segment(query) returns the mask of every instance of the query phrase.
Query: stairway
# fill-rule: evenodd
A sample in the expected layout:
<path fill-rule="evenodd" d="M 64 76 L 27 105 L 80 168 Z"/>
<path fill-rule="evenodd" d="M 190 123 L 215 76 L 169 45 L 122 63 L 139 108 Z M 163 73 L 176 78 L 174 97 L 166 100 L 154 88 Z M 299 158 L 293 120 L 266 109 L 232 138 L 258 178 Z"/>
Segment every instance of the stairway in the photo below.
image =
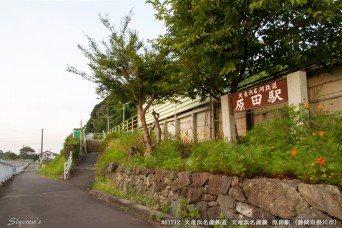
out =
<path fill-rule="evenodd" d="M 100 146 L 102 141 L 100 140 L 86 140 L 86 145 L 87 153 L 96 153 L 100 152 Z"/>

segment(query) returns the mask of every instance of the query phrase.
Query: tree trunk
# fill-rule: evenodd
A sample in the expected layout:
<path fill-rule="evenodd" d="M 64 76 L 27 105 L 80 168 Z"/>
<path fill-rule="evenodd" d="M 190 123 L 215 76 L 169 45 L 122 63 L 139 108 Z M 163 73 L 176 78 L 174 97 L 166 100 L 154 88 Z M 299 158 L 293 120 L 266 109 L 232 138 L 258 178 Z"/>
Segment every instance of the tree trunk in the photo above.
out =
<path fill-rule="evenodd" d="M 143 136 L 145 148 L 146 149 L 145 156 L 148 155 L 150 155 L 152 151 L 152 142 L 151 138 L 147 125 L 145 115 L 145 113 L 141 102 L 139 102 L 138 107 L 138 109 L 140 121 L 142 125 L 143 132 Z"/>
<path fill-rule="evenodd" d="M 152 114 L 154 118 L 156 129 L 157 127 L 157 134 L 156 145 L 158 145 L 160 143 L 161 139 L 161 128 L 159 122 L 159 114 L 157 113 L 153 110 Z"/>

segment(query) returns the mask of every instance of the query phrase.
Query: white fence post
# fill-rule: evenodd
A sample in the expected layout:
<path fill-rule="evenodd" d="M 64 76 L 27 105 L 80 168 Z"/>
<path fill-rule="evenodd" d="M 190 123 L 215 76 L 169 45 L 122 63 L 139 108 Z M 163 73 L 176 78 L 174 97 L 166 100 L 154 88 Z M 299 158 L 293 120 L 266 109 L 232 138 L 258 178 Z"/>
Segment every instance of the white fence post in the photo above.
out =
<path fill-rule="evenodd" d="M 64 179 L 65 181 L 68 177 L 70 170 L 70 169 L 72 162 L 72 153 L 74 152 L 70 151 L 70 154 L 68 159 L 67 162 L 64 163 Z"/>

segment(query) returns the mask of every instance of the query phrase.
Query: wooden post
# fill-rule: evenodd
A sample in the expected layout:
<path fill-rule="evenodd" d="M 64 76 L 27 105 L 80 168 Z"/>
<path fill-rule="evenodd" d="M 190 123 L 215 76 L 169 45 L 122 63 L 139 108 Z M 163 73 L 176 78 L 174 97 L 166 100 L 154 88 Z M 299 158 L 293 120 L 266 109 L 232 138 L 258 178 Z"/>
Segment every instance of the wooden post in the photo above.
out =
<path fill-rule="evenodd" d="M 197 131 L 197 113 L 193 113 L 192 116 L 192 120 L 193 136 L 193 142 L 195 142 L 195 144 L 198 140 Z"/>

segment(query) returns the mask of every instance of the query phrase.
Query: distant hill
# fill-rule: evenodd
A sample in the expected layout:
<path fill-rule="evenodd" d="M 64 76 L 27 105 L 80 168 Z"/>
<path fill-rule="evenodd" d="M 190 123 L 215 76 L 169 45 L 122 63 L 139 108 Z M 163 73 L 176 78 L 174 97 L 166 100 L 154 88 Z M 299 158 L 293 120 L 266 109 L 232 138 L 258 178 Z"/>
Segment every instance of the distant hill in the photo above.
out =
<path fill-rule="evenodd" d="M 94 107 L 90 115 L 90 118 L 85 126 L 86 133 L 100 133 L 107 130 L 107 106 L 108 108 L 109 123 L 110 129 L 122 123 L 123 119 L 123 105 L 117 101 L 107 98 L 102 101 L 96 105 Z M 125 105 L 125 119 L 128 119 L 136 115 L 136 108 L 134 104 L 130 103 Z"/>

